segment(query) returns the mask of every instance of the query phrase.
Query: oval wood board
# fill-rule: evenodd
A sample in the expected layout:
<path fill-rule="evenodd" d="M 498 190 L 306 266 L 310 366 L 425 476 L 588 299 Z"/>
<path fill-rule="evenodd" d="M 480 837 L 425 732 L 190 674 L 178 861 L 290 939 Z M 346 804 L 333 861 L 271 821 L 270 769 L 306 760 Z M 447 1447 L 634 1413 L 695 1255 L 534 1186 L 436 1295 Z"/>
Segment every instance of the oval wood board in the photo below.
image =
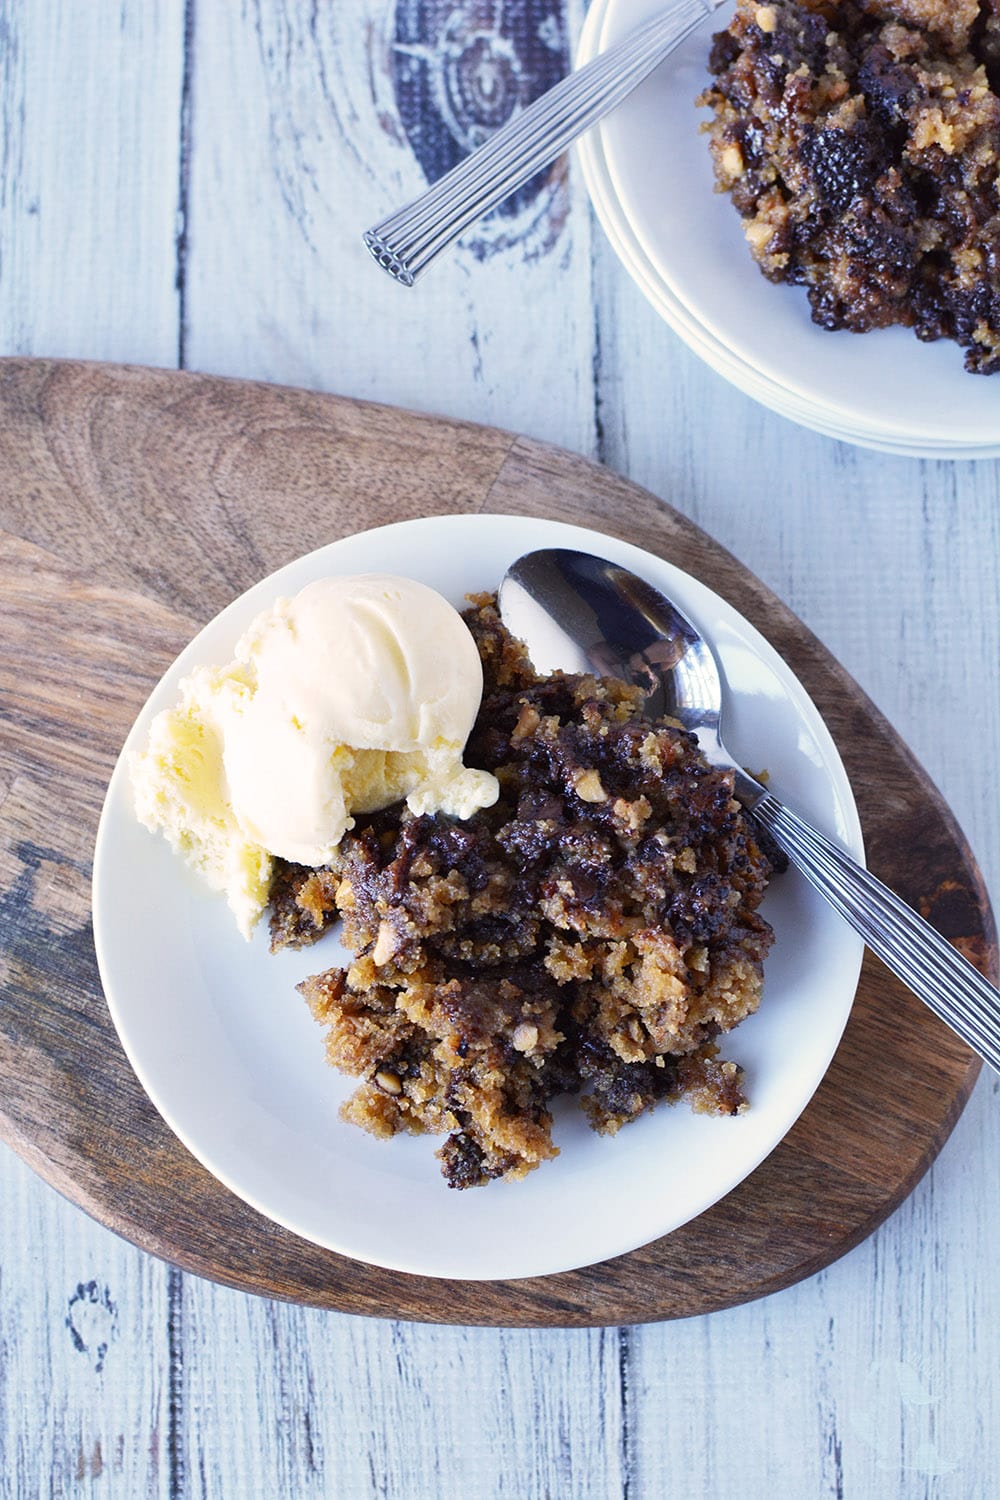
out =
<path fill-rule="evenodd" d="M 430 1321 L 533 1326 L 618 1324 L 699 1314 L 763 1295 L 813 1273 L 861 1241 L 912 1189 L 949 1135 L 978 1074 L 979 1061 L 874 960 L 867 958 L 852 1016 L 828 1075 L 797 1125 L 755 1173 L 709 1212 L 669 1236 L 610 1263 L 547 1278 L 477 1284 L 408 1277 L 352 1261 L 295 1238 L 230 1195 L 174 1138 L 142 1091 L 119 1045 L 100 988 L 90 925 L 90 861 L 103 794 L 121 743 L 153 684 L 197 629 L 246 587 L 294 557 L 348 533 L 408 517 L 449 512 L 517 513 L 577 522 L 638 543 L 704 580 L 754 623 L 798 673 L 833 731 L 855 788 L 871 867 L 995 979 L 996 933 L 982 881 L 949 811 L 893 731 L 826 651 L 767 589 L 691 523 L 643 490 L 580 458 L 507 433 L 330 396 L 181 373 L 72 363 L 7 360 L 0 375 L 0 1133 L 41 1176 L 107 1227 L 182 1268 L 247 1291 L 343 1311 Z"/>

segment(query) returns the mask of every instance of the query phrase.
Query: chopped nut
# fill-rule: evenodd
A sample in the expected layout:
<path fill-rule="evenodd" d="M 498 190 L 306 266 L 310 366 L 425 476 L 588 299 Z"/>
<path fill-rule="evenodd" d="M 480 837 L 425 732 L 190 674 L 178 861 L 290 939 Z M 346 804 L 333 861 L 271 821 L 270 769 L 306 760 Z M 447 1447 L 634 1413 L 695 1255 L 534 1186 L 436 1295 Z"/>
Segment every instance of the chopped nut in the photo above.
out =
<path fill-rule="evenodd" d="M 648 819 L 652 811 L 651 805 L 645 796 L 640 795 L 635 801 L 631 802 L 624 798 L 617 798 L 613 804 L 613 810 L 616 818 L 634 832 L 637 832 Z"/>
<path fill-rule="evenodd" d="M 777 28 L 777 14 L 771 5 L 757 7 L 754 18 L 761 31 L 770 34 Z"/>
<path fill-rule="evenodd" d="M 516 742 L 533 734 L 541 722 L 541 717 L 537 710 L 532 704 L 526 702 L 521 705 L 518 720 L 511 734 L 511 741 Z"/>
<path fill-rule="evenodd" d="M 576 791 L 581 800 L 591 803 L 596 803 L 606 799 L 606 793 L 604 789 L 598 772 L 594 769 L 589 769 L 580 773 L 574 783 Z"/>
<path fill-rule="evenodd" d="M 729 178 L 734 179 L 742 175 L 745 165 L 743 156 L 738 143 L 728 143 L 722 152 L 720 158 L 720 166 L 725 175 Z"/>
<path fill-rule="evenodd" d="M 744 222 L 743 228 L 745 235 L 753 248 L 759 252 L 763 250 L 772 238 L 773 230 L 771 225 L 755 220 Z"/>
<path fill-rule="evenodd" d="M 378 966 L 385 965 L 394 954 L 398 946 L 398 936 L 394 929 L 388 922 L 383 920 L 379 926 L 375 946 L 372 952 L 373 962 Z"/>
<path fill-rule="evenodd" d="M 398 1075 L 389 1071 L 379 1070 L 375 1075 L 374 1081 L 382 1091 L 396 1097 L 402 1093 L 402 1084 Z"/>
<path fill-rule="evenodd" d="M 519 1052 L 528 1054 L 538 1043 L 539 1034 L 537 1026 L 529 1023 L 520 1023 L 515 1030 L 512 1039 L 512 1046 Z"/>

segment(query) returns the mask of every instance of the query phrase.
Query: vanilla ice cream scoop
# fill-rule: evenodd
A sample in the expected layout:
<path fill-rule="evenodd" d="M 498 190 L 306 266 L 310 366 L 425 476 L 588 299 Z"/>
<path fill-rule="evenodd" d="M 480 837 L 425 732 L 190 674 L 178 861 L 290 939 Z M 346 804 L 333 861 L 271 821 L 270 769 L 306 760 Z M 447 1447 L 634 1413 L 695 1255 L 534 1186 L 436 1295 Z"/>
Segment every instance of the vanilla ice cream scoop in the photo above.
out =
<path fill-rule="evenodd" d="M 146 749 L 131 760 L 136 813 L 146 826 L 160 830 L 213 887 L 225 891 L 242 932 L 248 935 L 267 901 L 272 855 L 313 867 L 327 863 L 356 814 L 372 812 L 405 798 L 413 811 L 465 817 L 497 800 L 498 785 L 492 774 L 464 767 L 462 756 L 482 697 L 482 668 L 473 638 L 456 610 L 434 590 L 414 581 L 381 573 L 320 579 L 258 616 L 237 644 L 235 661 L 222 668 L 198 667 L 181 685 L 181 704 L 154 719 Z"/>
<path fill-rule="evenodd" d="M 258 617 L 236 647 L 236 661 L 254 679 L 252 692 L 228 700 L 223 727 L 225 773 L 233 809 L 244 833 L 274 854 L 305 865 L 326 864 L 356 813 L 373 812 L 405 797 L 414 812 L 441 811 L 463 818 L 496 800 L 499 787 L 491 774 L 465 768 L 461 758 L 482 697 L 482 668 L 473 638 L 456 610 L 434 590 L 416 581 L 380 574 L 321 579 Z"/>

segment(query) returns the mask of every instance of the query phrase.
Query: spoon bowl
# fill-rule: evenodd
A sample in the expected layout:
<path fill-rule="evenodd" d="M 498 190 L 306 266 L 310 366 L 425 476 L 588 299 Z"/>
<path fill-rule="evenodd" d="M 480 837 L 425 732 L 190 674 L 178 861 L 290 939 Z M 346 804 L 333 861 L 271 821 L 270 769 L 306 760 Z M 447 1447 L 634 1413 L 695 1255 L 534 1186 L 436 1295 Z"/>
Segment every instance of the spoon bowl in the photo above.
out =
<path fill-rule="evenodd" d="M 501 614 L 507 627 L 525 642 L 537 670 L 587 671 L 623 678 L 645 689 L 647 713 L 672 717 L 695 736 L 708 762 L 732 771 L 734 795 L 789 859 L 901 981 L 1000 1074 L 1000 993 L 940 934 L 839 845 L 798 816 L 730 757 L 721 738 L 723 688 L 712 650 L 689 619 L 656 589 L 628 570 L 591 555 L 564 549 L 548 549 L 527 554 L 510 565 L 498 592 Z"/>
<path fill-rule="evenodd" d="M 626 568 L 592 555 L 566 549 L 544 549 L 525 555 L 508 568 L 498 592 L 501 613 L 509 629 L 528 643 L 535 669 L 591 672 L 621 678 L 644 689 L 646 713 L 651 717 L 668 716 L 695 736 L 708 762 L 735 771 L 737 797 L 749 808 L 765 795 L 765 788 L 743 770 L 726 750 L 721 737 L 722 683 L 713 651 L 687 616 L 658 590 Z"/>

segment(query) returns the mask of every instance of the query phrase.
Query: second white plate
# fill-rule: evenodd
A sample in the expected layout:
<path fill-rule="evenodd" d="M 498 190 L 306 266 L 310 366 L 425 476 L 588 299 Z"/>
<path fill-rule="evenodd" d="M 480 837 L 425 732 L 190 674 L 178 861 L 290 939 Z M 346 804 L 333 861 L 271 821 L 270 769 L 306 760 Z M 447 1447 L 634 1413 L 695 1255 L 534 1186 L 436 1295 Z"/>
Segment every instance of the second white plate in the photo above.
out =
<path fill-rule="evenodd" d="M 1000 379 L 968 375 L 962 367 L 962 351 L 949 341 L 922 346 L 907 329 L 891 329 L 865 335 L 825 332 L 812 323 L 804 289 L 771 285 L 751 259 L 736 212 L 726 196 L 715 192 L 707 140 L 698 128 L 709 117 L 694 101 L 710 80 L 707 63 L 711 34 L 725 25 L 731 12 L 725 7 L 704 23 L 623 105 L 578 143 L 578 156 L 598 216 L 625 265 L 658 312 L 707 363 L 763 405 L 828 435 L 910 457 L 1000 457 Z M 582 33 L 578 61 L 586 61 L 657 9 L 657 0 L 594 0 Z"/>

